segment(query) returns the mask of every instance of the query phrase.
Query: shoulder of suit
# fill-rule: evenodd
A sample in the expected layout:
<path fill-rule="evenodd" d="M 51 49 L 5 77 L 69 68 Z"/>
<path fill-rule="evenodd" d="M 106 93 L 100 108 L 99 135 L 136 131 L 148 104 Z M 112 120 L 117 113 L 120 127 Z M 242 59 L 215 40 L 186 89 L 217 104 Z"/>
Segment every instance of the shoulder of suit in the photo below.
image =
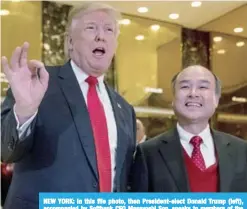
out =
<path fill-rule="evenodd" d="M 106 84 L 111 91 L 115 94 L 117 99 L 118 99 L 118 102 L 122 104 L 120 105 L 122 105 L 128 108 L 133 108 L 132 105 L 131 105 L 118 93 L 112 88 L 108 85 Z M 67 63 L 64 64 L 66 65 L 56 66 L 45 66 L 46 69 L 50 76 L 53 77 L 51 76 L 56 76 L 58 73 L 61 67 L 63 67 L 67 65 Z"/>
<path fill-rule="evenodd" d="M 45 66 L 45 68 L 49 74 L 50 76 L 54 75 L 58 75 L 57 74 L 59 70 L 62 66 Z"/>
<path fill-rule="evenodd" d="M 230 143 L 236 144 L 242 146 L 247 146 L 247 141 L 243 139 L 227 133 L 216 130 L 213 130 L 215 134 L 218 134 L 216 135 L 220 136 L 225 139 L 229 140 Z"/>
<path fill-rule="evenodd" d="M 124 105 L 126 105 L 126 107 L 133 108 L 133 106 L 128 103 L 119 93 L 110 86 L 107 84 L 106 84 L 111 91 L 115 94 L 118 101 L 119 102 Z"/>
<path fill-rule="evenodd" d="M 175 129 L 170 129 L 172 130 L 169 130 L 152 138 L 148 138 L 150 139 L 146 141 L 140 144 L 140 145 L 143 149 L 147 149 L 158 148 L 160 147 L 161 143 L 164 143 L 175 138 L 176 137 L 175 134 Z"/>

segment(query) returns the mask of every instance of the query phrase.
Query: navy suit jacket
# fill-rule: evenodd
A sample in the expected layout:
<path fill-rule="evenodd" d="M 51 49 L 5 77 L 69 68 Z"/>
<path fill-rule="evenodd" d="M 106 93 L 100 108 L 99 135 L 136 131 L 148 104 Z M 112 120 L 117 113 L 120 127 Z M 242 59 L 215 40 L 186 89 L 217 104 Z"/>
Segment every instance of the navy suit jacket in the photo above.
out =
<path fill-rule="evenodd" d="M 78 83 L 69 62 L 63 66 L 47 67 L 47 70 L 50 76 L 48 89 L 43 99 L 39 108 L 38 113 L 31 125 L 31 134 L 23 140 L 19 140 L 16 128 L 16 122 L 13 111 L 14 99 L 10 89 L 2 106 L 2 127 L 1 132 L 2 136 L 1 140 L 2 146 L 2 160 L 6 162 L 15 162 L 14 174 L 4 209 L 38 209 L 38 192 L 99 192 L 99 185 L 96 158 L 93 134 L 88 113 L 86 104 Z M 106 85 L 113 109 L 117 127 L 116 173 L 114 183 L 114 192 L 123 192 L 127 190 L 128 178 L 136 141 L 135 114 L 133 108 L 120 96 L 112 89 Z"/>

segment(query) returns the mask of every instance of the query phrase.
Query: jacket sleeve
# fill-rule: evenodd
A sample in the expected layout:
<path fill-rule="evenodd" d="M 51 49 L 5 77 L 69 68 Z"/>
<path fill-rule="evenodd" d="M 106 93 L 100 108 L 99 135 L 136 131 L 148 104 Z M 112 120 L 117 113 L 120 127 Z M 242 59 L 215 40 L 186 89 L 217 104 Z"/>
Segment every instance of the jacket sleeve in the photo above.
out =
<path fill-rule="evenodd" d="M 1 106 L 1 160 L 4 162 L 10 163 L 19 161 L 23 156 L 29 152 L 32 146 L 33 142 L 33 132 L 34 126 L 36 122 L 36 117 L 34 118 L 29 127 L 30 133 L 25 135 L 25 133 L 21 139 L 20 140 L 19 135 L 17 128 L 17 123 L 14 112 L 14 107 L 15 101 L 10 88 L 7 92 L 7 95 L 4 101 Z"/>

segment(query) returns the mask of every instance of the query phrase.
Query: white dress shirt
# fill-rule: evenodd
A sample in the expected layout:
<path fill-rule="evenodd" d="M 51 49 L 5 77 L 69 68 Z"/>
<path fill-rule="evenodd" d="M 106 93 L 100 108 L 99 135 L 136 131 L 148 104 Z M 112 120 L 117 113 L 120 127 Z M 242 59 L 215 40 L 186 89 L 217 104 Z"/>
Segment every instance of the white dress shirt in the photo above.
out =
<path fill-rule="evenodd" d="M 112 178 L 112 189 L 113 189 L 115 173 L 116 171 L 116 160 L 117 138 L 117 130 L 116 123 L 113 110 L 109 96 L 104 83 L 104 75 L 101 76 L 97 78 L 98 80 L 97 91 L 100 101 L 102 102 L 106 117 L 108 130 L 109 143 L 110 147 L 111 160 Z M 78 82 L 80 86 L 81 90 L 82 93 L 86 103 L 87 105 L 87 96 L 88 88 L 89 88 L 88 84 L 85 80 L 87 79 L 88 75 L 84 72 L 71 60 L 71 66 Z M 15 113 L 15 115 L 17 122 L 17 129 L 19 134 L 19 138 L 25 138 L 22 136 L 27 136 L 30 132 L 30 126 L 29 126 L 35 117 L 37 113 L 33 116 L 20 127 L 18 119 Z"/>
<path fill-rule="evenodd" d="M 214 144 L 212 136 L 210 131 L 209 124 L 201 133 L 197 135 L 201 137 L 203 141 L 200 146 L 200 149 L 204 159 L 206 167 L 207 168 L 214 164 L 215 164 L 216 161 Z M 194 148 L 192 144 L 190 142 L 191 139 L 194 135 L 186 131 L 177 123 L 177 128 L 180 139 L 180 141 L 183 147 L 187 153 L 190 157 L 192 156 L 192 152 Z"/>

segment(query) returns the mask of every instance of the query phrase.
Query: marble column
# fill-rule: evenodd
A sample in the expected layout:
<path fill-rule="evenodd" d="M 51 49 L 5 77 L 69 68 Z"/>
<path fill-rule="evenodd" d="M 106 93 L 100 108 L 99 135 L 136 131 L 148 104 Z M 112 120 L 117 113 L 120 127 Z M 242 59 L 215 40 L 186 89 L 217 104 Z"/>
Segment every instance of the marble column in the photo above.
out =
<path fill-rule="evenodd" d="M 201 65 L 209 69 L 210 69 L 210 33 L 186 28 L 182 28 L 182 64 L 183 68 L 185 68 L 191 65 Z"/>

